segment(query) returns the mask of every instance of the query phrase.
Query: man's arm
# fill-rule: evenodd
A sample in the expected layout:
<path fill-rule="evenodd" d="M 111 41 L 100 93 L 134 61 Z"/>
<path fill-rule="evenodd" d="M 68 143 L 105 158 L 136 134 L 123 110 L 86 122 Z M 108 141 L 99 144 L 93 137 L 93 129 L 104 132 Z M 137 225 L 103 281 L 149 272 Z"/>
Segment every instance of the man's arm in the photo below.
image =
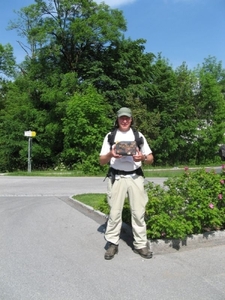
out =
<path fill-rule="evenodd" d="M 111 151 L 109 152 L 105 155 L 100 155 L 99 161 L 101 166 L 102 165 L 103 165 L 108 163 L 112 157 L 119 158 L 123 157 L 122 156 L 118 154 L 116 154 L 115 150 L 115 146 L 113 146 Z"/>
<path fill-rule="evenodd" d="M 104 165 L 108 163 L 113 156 L 112 153 L 112 151 L 109 152 L 105 155 L 101 155 L 99 159 L 99 161 L 100 165 Z"/>

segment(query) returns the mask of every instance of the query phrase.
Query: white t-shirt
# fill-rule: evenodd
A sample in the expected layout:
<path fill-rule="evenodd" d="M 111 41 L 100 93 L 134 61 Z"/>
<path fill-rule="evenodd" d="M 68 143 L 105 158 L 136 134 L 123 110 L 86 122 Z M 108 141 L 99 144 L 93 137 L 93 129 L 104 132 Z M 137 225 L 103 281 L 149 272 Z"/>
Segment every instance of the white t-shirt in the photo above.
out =
<path fill-rule="evenodd" d="M 116 158 L 112 157 L 110 161 L 110 166 L 117 170 L 132 171 L 138 169 L 143 164 L 140 162 L 136 162 L 134 161 L 132 156 L 124 156 L 121 158 Z M 133 133 L 133 130 L 130 128 L 127 132 L 123 132 L 118 129 L 115 138 L 114 142 L 129 141 L 134 141 L 135 137 Z M 110 152 L 110 145 L 108 141 L 108 135 L 112 132 L 110 132 L 105 136 L 100 154 L 100 156 L 105 155 Z M 153 153 L 152 152 L 144 136 L 139 132 L 139 136 L 144 138 L 143 139 L 143 144 L 141 147 L 140 151 L 141 151 L 143 155 L 147 155 L 151 153 Z"/>

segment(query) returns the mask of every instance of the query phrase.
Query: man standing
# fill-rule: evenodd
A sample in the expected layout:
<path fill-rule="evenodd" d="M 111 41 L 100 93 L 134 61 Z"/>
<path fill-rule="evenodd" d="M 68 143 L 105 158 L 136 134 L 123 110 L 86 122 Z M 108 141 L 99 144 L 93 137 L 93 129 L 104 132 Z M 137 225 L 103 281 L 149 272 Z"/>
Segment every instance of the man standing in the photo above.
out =
<path fill-rule="evenodd" d="M 152 253 L 147 245 L 147 239 L 145 217 L 145 209 L 148 199 L 147 193 L 144 188 L 144 179 L 141 167 L 143 162 L 150 164 L 153 162 L 153 157 L 152 152 L 144 136 L 139 132 L 139 138 L 142 142 L 136 149 L 136 153 L 133 155 L 121 155 L 116 152 L 115 145 L 110 144 L 110 132 L 105 136 L 100 154 L 100 164 L 102 165 L 110 163 L 110 171 L 107 188 L 108 203 L 110 207 L 110 212 L 105 235 L 107 241 L 109 246 L 105 254 L 105 259 L 111 260 L 118 251 L 119 240 L 122 223 L 122 212 L 125 199 L 128 193 L 131 212 L 132 229 L 134 238 L 134 252 L 145 258 L 152 258 Z M 128 142 L 135 141 L 135 133 L 131 126 L 133 122 L 132 117 L 132 113 L 130 109 L 123 106 L 117 113 L 116 127 L 117 127 L 114 139 L 117 142 Z"/>

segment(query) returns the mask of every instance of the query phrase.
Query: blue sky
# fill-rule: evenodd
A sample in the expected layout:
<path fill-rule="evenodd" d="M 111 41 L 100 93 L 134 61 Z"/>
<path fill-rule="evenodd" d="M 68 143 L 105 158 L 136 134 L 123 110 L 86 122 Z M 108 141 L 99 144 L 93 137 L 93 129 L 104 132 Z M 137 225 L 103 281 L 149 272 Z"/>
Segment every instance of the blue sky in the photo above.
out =
<path fill-rule="evenodd" d="M 146 52 L 161 53 L 163 57 L 169 60 L 169 63 L 175 68 L 179 66 L 184 62 L 188 63 L 189 68 L 193 68 L 200 64 L 209 56 L 215 56 L 218 61 L 222 61 L 224 69 L 225 67 L 225 0 L 105 0 L 105 3 L 109 5 L 113 8 L 117 8 L 123 11 L 123 15 L 127 22 L 127 31 L 124 35 L 134 40 L 140 38 L 147 39 L 145 47 Z M 16 20 L 16 15 L 12 10 L 18 10 L 22 7 L 32 4 L 34 0 L 8 0 L 0 2 L 0 43 L 4 45 L 9 42 L 13 47 L 17 62 L 21 62 L 25 54 L 19 45 L 17 41 L 21 39 L 15 30 L 11 31 L 6 30 L 9 20 Z M 100 0 L 94 2 L 102 2 Z"/>

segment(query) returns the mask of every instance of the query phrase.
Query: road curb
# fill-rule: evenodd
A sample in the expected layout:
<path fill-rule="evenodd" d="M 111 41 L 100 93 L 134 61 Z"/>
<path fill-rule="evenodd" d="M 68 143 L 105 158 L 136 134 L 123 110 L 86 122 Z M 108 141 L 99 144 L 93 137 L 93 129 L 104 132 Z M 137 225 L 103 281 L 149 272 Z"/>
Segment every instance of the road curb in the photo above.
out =
<path fill-rule="evenodd" d="M 217 231 L 212 231 L 206 232 L 202 234 L 190 235 L 186 238 L 182 240 L 178 239 L 152 239 L 148 240 L 151 251 L 155 254 L 175 253 L 177 252 L 190 250 L 198 248 L 214 246 L 225 245 L 225 230 L 219 230 Z M 96 221 L 97 223 L 106 225 L 108 219 L 108 215 L 96 210 L 92 207 L 84 204 L 70 196 L 68 200 L 63 200 L 75 208 L 82 213 Z M 123 234 L 127 235 L 129 239 L 133 239 L 132 231 L 131 227 L 124 222 L 122 225 L 122 230 Z"/>
<path fill-rule="evenodd" d="M 193 249 L 205 247 L 215 246 L 225 244 L 225 232 L 224 230 L 218 231 L 220 230 L 216 231 L 212 231 L 206 232 L 202 234 L 190 235 L 186 238 L 182 240 L 178 239 L 164 239 L 150 240 L 150 242 L 151 248 L 154 253 L 158 253 L 158 254 L 167 252 L 168 253 L 173 253 L 179 251 L 191 250 Z"/>

